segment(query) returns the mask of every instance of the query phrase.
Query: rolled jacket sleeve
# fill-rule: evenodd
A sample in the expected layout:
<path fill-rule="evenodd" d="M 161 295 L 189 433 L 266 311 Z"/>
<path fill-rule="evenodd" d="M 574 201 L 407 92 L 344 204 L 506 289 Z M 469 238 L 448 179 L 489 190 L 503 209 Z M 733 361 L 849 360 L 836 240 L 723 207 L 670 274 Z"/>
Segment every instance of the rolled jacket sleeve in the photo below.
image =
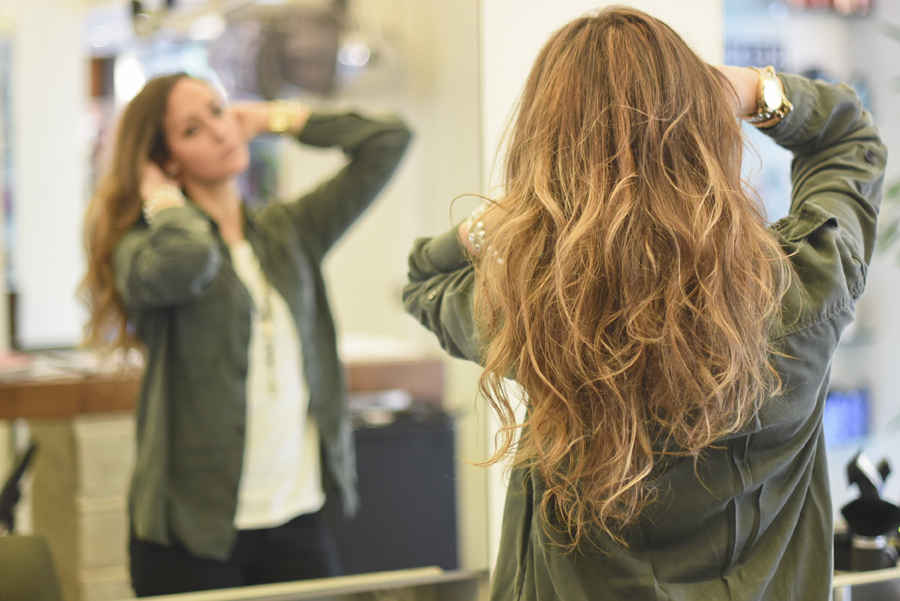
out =
<path fill-rule="evenodd" d="M 403 290 L 404 309 L 437 336 L 440 345 L 452 356 L 481 363 L 483 348 L 473 318 L 473 297 L 475 281 L 475 268 L 467 258 L 458 236 L 458 226 L 434 238 L 423 238 L 416 241 L 409 258 L 409 282 Z"/>
<path fill-rule="evenodd" d="M 802 297 L 786 299 L 784 321 L 787 333 L 803 329 L 854 303 L 865 289 L 867 270 L 874 248 L 887 152 L 869 113 L 864 110 L 856 94 L 847 85 L 832 85 L 795 76 L 780 74 L 788 97 L 794 103 L 795 109 L 774 127 L 762 130 L 777 143 L 793 153 L 791 210 L 789 215 L 774 224 L 773 229 L 793 264 L 795 276 L 794 294 Z"/>
<path fill-rule="evenodd" d="M 302 143 L 318 147 L 339 147 L 350 159 L 349 163 L 335 175 L 301 198 L 282 205 L 290 221 L 313 243 L 309 246 L 322 257 L 380 193 L 398 166 L 412 137 L 410 130 L 400 118 L 370 119 L 354 113 L 338 114 L 314 113 L 297 139 Z"/>
<path fill-rule="evenodd" d="M 845 240 L 853 246 L 859 258 L 866 263 L 870 261 L 874 247 L 875 231 L 887 152 L 869 113 L 864 110 L 857 95 L 846 85 L 832 85 L 780 73 L 788 97 L 799 97 L 794 110 L 777 126 L 764 131 L 777 143 L 793 153 L 791 215 L 779 223 L 778 229 L 786 233 L 798 226 L 807 214 L 826 215 L 833 219 L 841 230 Z"/>
<path fill-rule="evenodd" d="M 117 290 L 122 296 L 126 305 L 132 308 L 162 307 L 180 304 L 201 296 L 218 272 L 221 264 L 221 254 L 209 218 L 193 205 L 162 210 L 149 227 L 141 220 L 127 232 L 115 249 L 113 263 Z"/>

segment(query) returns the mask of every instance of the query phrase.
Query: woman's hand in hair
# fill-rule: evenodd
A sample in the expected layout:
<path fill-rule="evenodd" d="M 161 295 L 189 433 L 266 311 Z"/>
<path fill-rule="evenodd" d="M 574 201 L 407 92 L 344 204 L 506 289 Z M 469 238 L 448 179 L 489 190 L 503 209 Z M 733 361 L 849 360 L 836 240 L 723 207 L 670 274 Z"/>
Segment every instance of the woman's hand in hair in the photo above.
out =
<path fill-rule="evenodd" d="M 749 68 L 720 65 L 714 66 L 725 78 L 730 84 L 735 94 L 733 109 L 736 116 L 742 118 L 756 112 L 757 108 L 757 90 L 759 78 L 757 73 Z"/>
<path fill-rule="evenodd" d="M 271 133 L 272 114 L 289 103 L 254 101 L 240 101 L 232 104 L 230 108 L 234 113 L 248 141 L 260 135 Z M 290 105 L 294 110 L 289 119 L 290 124 L 288 129 L 285 133 L 295 135 L 301 132 L 311 112 L 310 108 L 306 104 L 295 103 Z"/>

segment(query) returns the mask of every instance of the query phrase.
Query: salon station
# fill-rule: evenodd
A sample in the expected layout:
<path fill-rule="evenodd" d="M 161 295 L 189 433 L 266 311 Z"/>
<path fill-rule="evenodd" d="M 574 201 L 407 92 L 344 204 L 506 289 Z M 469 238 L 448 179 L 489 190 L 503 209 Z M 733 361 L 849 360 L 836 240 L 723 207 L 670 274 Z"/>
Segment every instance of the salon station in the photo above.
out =
<path fill-rule="evenodd" d="M 378 199 L 333 247 L 323 263 L 355 443 L 360 510 L 351 520 L 331 498 L 322 509 L 341 558 L 344 576 L 162 596 L 172 601 L 407 600 L 475 601 L 486 598 L 497 555 L 508 473 L 502 464 L 478 466 L 492 455 L 498 425 L 478 392 L 479 366 L 447 357 L 431 335 L 405 313 L 401 294 L 407 278 L 407 254 L 417 238 L 437 235 L 465 218 L 496 187 L 500 173 L 497 149 L 532 63 L 546 38 L 573 18 L 613 2 L 583 0 L 0 0 L 0 262 L 4 292 L 0 298 L 0 396 L 0 507 L 0 601 L 122 601 L 135 598 L 129 571 L 128 495 L 135 463 L 136 404 L 146 365 L 138 350 L 102 358 L 81 345 L 88 313 L 76 293 L 86 270 L 82 223 L 102 174 L 122 109 L 151 78 L 180 71 L 202 80 L 232 100 L 297 99 L 319 110 L 401 115 L 415 137 Z M 900 472 L 900 415 L 900 209 L 900 168 L 888 160 L 879 246 L 869 270 L 869 283 L 834 357 L 824 418 L 835 525 L 835 559 L 834 600 L 900 600 Z M 670 24 L 707 63 L 762 67 L 850 85 L 873 116 L 891 156 L 900 152 L 900 2 L 883 0 L 622 0 Z M 273 135 L 252 141 L 249 166 L 240 180 L 242 198 L 250 205 L 298 197 L 345 163 L 341 150 L 301 146 Z M 787 214 L 790 197 L 790 155 L 746 125 L 749 142 L 743 170 L 772 222 Z"/>

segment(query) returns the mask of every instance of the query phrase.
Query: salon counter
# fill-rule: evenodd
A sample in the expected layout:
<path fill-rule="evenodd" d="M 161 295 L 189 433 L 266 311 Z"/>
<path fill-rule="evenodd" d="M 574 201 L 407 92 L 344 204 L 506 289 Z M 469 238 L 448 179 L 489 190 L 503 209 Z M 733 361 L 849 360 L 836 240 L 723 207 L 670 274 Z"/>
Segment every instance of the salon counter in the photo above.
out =
<path fill-rule="evenodd" d="M 133 368 L 106 373 L 89 371 L 81 366 L 68 366 L 60 359 L 42 363 L 36 355 L 34 371 L 25 368 L 15 373 L 0 374 L 0 419 L 35 418 L 58 418 L 100 412 L 127 412 L 133 410 L 142 374 L 141 369 Z M 440 359 L 421 359 L 348 363 L 346 369 L 349 391 L 353 393 L 403 388 L 413 399 L 440 405 L 443 394 L 443 365 Z"/>
<path fill-rule="evenodd" d="M 131 411 L 140 385 L 140 372 L 134 371 L 129 373 L 78 375 L 61 375 L 57 377 L 17 377 L 0 380 L 0 419 L 34 418 L 57 418 L 89 413 Z"/>

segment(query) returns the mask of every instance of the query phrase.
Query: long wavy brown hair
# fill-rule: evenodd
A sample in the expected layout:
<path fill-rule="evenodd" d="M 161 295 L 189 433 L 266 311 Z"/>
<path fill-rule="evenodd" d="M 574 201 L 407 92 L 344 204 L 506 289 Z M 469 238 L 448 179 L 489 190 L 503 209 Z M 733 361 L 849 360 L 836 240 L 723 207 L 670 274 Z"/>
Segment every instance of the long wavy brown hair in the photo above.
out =
<path fill-rule="evenodd" d="M 536 471 L 546 485 L 540 508 L 545 525 L 567 535 L 561 544 L 570 548 L 602 531 L 626 545 L 625 532 L 654 497 L 654 474 L 664 456 L 700 457 L 703 449 L 745 425 L 768 395 L 778 392 L 780 381 L 772 366 L 769 336 L 780 315 L 780 303 L 790 279 L 790 267 L 756 203 L 745 193 L 740 174 L 743 139 L 731 106 L 735 93 L 716 69 L 702 61 L 669 26 L 635 9 L 616 7 L 571 22 L 551 37 L 534 63 L 508 136 L 503 194 L 485 210 L 486 249 L 477 261 L 476 320 L 486 344 L 480 387 L 502 422 L 493 463 L 513 453 L 516 464 Z M 502 380 L 512 374 L 527 394 L 525 422 L 519 424 Z"/>
<path fill-rule="evenodd" d="M 114 250 L 124 234 L 141 218 L 142 206 L 140 187 L 145 166 L 151 159 L 163 165 L 169 156 L 162 125 L 170 91 L 178 81 L 188 75 L 179 73 L 154 79 L 148 82 L 137 96 L 131 100 L 121 116 L 109 164 L 86 213 L 84 228 L 84 239 L 88 269 L 79 289 L 79 295 L 89 309 L 90 318 L 85 328 L 85 344 L 106 351 L 118 348 L 140 348 L 140 343 L 128 326 L 128 320 L 123 300 L 116 290 L 112 263 Z"/>

